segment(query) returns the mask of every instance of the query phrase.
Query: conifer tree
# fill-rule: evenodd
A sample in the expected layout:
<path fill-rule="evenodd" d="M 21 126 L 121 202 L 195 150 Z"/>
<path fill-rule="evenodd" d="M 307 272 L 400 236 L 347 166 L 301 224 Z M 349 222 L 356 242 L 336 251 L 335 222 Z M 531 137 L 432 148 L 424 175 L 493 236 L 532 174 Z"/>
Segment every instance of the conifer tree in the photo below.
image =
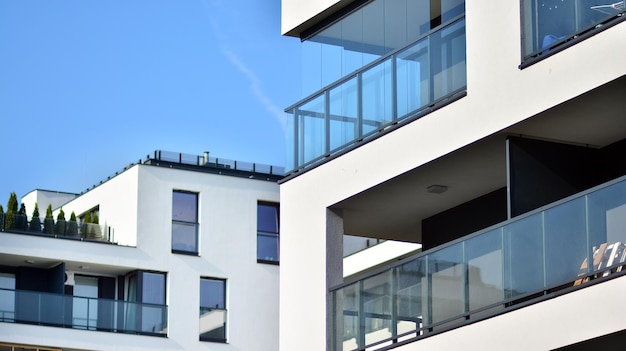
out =
<path fill-rule="evenodd" d="M 53 234 L 54 232 L 54 222 L 51 204 L 50 203 L 46 209 L 46 215 L 44 221 L 44 233 L 49 234 Z"/>
<path fill-rule="evenodd" d="M 6 218 L 5 223 L 5 228 L 8 229 L 14 229 L 16 225 L 15 221 L 15 217 L 18 213 L 18 206 L 17 197 L 15 192 L 11 192 L 10 195 L 7 206 Z"/>
<path fill-rule="evenodd" d="M 37 203 L 36 201 L 34 208 L 30 224 L 30 230 L 33 231 L 40 232 L 41 230 L 41 221 L 39 217 L 40 216 Z"/>

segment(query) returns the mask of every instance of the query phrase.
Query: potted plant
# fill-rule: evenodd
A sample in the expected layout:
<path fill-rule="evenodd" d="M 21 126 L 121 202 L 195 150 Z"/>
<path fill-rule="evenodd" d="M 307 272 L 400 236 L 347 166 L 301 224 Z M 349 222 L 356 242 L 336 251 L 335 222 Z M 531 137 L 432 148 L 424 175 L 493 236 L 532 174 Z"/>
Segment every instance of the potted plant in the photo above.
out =
<path fill-rule="evenodd" d="M 44 233 L 49 234 L 54 234 L 54 222 L 51 204 L 49 204 L 46 210 L 46 215 L 44 221 Z"/>
<path fill-rule="evenodd" d="M 87 212 L 84 217 L 83 222 L 83 229 L 84 237 L 90 239 L 101 239 L 101 234 L 100 227 L 98 224 L 98 218 L 96 214 L 92 217 L 90 212 Z"/>
<path fill-rule="evenodd" d="M 81 231 L 81 236 L 84 238 L 88 238 L 89 236 L 90 224 L 92 220 L 91 219 L 91 213 L 88 211 L 84 216 L 82 220 Z"/>
<path fill-rule="evenodd" d="M 35 203 L 35 204 L 30 224 L 30 231 L 39 232 L 41 232 L 41 221 L 39 216 L 40 216 L 37 203 Z"/>
<path fill-rule="evenodd" d="M 99 218 L 97 213 L 94 213 L 94 215 L 92 218 L 93 237 L 97 239 L 102 239 L 102 235 L 101 228 L 99 224 Z"/>
<path fill-rule="evenodd" d="M 4 229 L 4 210 L 1 204 L 0 207 L 0 231 L 3 231 Z"/>
<path fill-rule="evenodd" d="M 5 216 L 5 229 L 14 229 L 16 226 L 15 222 L 15 218 L 18 212 L 18 208 L 17 197 L 15 193 L 16 192 L 11 192 L 10 195 L 7 206 L 7 210 Z"/>
<path fill-rule="evenodd" d="M 28 228 L 27 214 L 26 210 L 25 205 L 26 204 L 22 203 L 16 217 L 16 229 L 20 230 L 21 231 L 26 231 Z"/>
<path fill-rule="evenodd" d="M 64 235 L 65 235 L 65 218 L 63 209 L 61 208 L 59 213 L 57 216 L 55 227 L 55 234 Z"/>
<path fill-rule="evenodd" d="M 69 221 L 65 224 L 67 225 L 66 231 L 66 235 L 70 237 L 77 237 L 79 236 L 78 231 L 78 227 L 76 217 L 74 211 L 72 211 L 70 217 Z"/>

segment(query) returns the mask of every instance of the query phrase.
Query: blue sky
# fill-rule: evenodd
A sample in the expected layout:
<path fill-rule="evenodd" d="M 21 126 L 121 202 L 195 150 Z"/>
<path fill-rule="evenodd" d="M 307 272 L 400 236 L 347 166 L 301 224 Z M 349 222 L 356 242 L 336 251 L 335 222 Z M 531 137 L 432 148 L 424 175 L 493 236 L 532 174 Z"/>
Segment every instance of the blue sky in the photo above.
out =
<path fill-rule="evenodd" d="M 5 208 L 10 192 L 14 191 L 20 197 L 35 189 L 81 192 L 157 149 L 201 155 L 204 150 L 216 157 L 284 166 L 285 162 L 284 108 L 300 99 L 300 44 L 298 39 L 280 36 L 280 0 L 0 0 L 0 202 Z"/>

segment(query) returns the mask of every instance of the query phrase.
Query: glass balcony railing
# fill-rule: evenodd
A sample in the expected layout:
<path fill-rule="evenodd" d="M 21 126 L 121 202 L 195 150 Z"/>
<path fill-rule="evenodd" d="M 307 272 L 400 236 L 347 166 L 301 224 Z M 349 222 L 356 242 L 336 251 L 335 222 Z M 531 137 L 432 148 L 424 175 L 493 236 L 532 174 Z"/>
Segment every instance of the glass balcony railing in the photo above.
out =
<path fill-rule="evenodd" d="M 0 231 L 27 234 L 34 234 L 62 238 L 86 240 L 114 243 L 114 237 L 112 228 L 107 226 L 90 223 L 80 223 L 71 221 L 48 219 L 35 218 L 14 214 L 4 213 L 0 215 Z"/>
<path fill-rule="evenodd" d="M 288 152 L 287 169 L 291 171 L 302 169 L 349 148 L 358 142 L 375 136 L 394 124 L 409 121 L 413 117 L 426 113 L 435 105 L 466 89 L 465 16 L 461 15 L 429 32 L 407 45 L 386 55 L 285 110 L 292 115 L 288 120 Z"/>
<path fill-rule="evenodd" d="M 0 289 L 0 322 L 20 323 L 103 331 L 121 333 L 132 333 L 162 336 L 167 335 L 167 306 L 105 299 L 81 297 L 66 295 L 19 290 Z"/>
<path fill-rule="evenodd" d="M 622 270 L 626 263 L 626 176 L 514 219 L 401 261 L 356 280 L 331 289 L 333 309 L 334 350 L 371 350 L 400 341 L 419 337 L 465 323 L 470 320 L 503 312 L 509 306 L 560 289 L 581 285 L 589 280 L 601 278 Z"/>

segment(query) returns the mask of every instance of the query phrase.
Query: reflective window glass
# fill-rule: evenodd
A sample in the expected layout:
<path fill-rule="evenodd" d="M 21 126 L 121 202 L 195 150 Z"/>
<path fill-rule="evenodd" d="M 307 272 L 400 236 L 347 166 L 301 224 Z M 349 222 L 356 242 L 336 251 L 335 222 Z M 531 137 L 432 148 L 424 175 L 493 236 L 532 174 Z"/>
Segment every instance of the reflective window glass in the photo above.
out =
<path fill-rule="evenodd" d="M 201 278 L 200 283 L 200 320 L 199 324 L 200 330 L 200 341 L 226 342 L 226 312 L 225 307 L 226 281 L 222 279 L 205 278 Z"/>
<path fill-rule="evenodd" d="M 278 204 L 271 203 L 259 202 L 257 205 L 257 261 L 278 262 L 279 260 L 279 208 Z"/>
<path fill-rule="evenodd" d="M 198 254 L 198 193 L 179 191 L 173 191 L 172 214 L 172 240 L 171 247 L 173 252 L 185 252 Z"/>

